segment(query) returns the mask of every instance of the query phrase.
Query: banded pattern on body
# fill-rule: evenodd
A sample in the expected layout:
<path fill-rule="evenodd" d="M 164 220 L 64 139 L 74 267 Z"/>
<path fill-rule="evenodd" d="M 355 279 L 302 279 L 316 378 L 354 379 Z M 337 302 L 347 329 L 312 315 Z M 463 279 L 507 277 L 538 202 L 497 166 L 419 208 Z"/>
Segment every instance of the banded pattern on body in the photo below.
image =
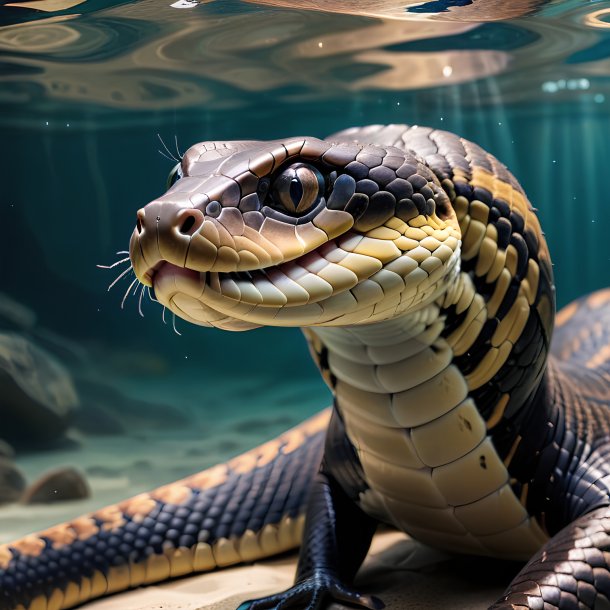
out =
<path fill-rule="evenodd" d="M 335 378 L 334 384 L 339 410 L 344 414 L 348 435 L 358 450 L 368 480 L 381 497 L 367 498 L 369 511 L 426 542 L 446 549 L 526 559 L 548 538 L 534 518 L 526 511 L 527 483 L 511 476 L 508 469 L 518 441 L 510 431 L 528 413 L 523 398 L 533 396 L 546 360 L 552 324 L 554 301 L 549 255 L 533 210 L 515 179 L 499 162 L 475 145 L 446 132 L 400 126 L 373 126 L 343 132 L 331 138 L 387 146 L 400 146 L 416 152 L 433 171 L 455 210 L 462 238 L 461 271 L 455 282 L 434 305 L 385 325 L 393 340 L 384 339 L 381 329 L 310 329 L 307 336 L 319 338 L 313 351 L 327 350 L 327 368 Z"/>
<path fill-rule="evenodd" d="M 172 174 L 169 191 L 140 210 L 129 253 L 137 276 L 168 309 L 193 323 L 241 331 L 263 325 L 303 327 L 314 359 L 336 399 L 329 425 L 327 413 L 297 431 L 238 460 L 160 490 L 0 549 L 0 609 L 67 608 L 82 599 L 143 583 L 261 557 L 302 541 L 295 587 L 285 592 L 243 605 L 251 610 L 294 607 L 321 608 L 332 599 L 380 609 L 380 601 L 352 590 L 350 583 L 365 555 L 378 522 L 389 523 L 439 548 L 506 558 L 532 559 L 493 608 L 600 608 L 610 601 L 607 543 L 610 539 L 609 390 L 610 299 L 604 291 L 560 311 L 557 345 L 551 350 L 554 315 L 554 290 L 549 254 L 535 212 L 515 178 L 500 162 L 473 143 L 445 131 L 394 125 L 350 129 L 323 140 L 303 136 L 270 142 L 204 142 L 191 147 Z"/>
<path fill-rule="evenodd" d="M 55 610 L 69 608 L 104 595 L 185 575 L 258 559 L 294 548 L 301 540 L 308 489 L 320 461 L 329 414 L 325 411 L 274 440 L 230 461 L 155 490 L 0 547 L 0 609 L 5 610 Z"/>

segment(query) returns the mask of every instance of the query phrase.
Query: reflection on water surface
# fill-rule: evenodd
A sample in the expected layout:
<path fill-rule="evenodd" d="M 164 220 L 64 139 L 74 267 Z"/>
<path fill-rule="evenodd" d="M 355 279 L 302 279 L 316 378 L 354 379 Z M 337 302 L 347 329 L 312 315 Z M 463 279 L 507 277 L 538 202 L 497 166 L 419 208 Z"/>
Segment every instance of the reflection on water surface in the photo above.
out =
<path fill-rule="evenodd" d="M 9 3 L 0 8 L 0 20 L 7 23 L 24 15 L 29 21 L 0 27 L 0 97 L 1 121 L 24 120 L 24 104 L 28 105 L 27 115 L 46 111 L 49 103 L 62 104 L 64 109 L 79 104 L 97 116 L 110 109 L 141 111 L 198 110 L 202 108 L 227 111 L 250 108 L 272 93 L 277 104 L 312 103 L 358 94 L 370 97 L 381 91 L 430 91 L 450 87 L 463 105 L 496 102 L 545 100 L 546 81 L 595 77 L 595 93 L 605 93 L 608 84 L 597 77 L 605 75 L 610 47 L 606 38 L 603 3 L 551 3 L 490 1 L 406 3 L 345 1 L 332 4 L 332 13 L 314 9 L 330 3 L 270 0 L 255 5 L 243 2 L 208 2 L 180 11 L 159 0 L 145 0 L 105 7 L 93 0 L 74 6 L 60 6 L 57 0 L 32 0 L 26 3 Z M 475 98 L 465 93 L 464 86 L 491 76 L 494 84 Z M 562 95 L 575 90 L 562 88 Z M 593 94 L 588 88 L 579 95 Z"/>

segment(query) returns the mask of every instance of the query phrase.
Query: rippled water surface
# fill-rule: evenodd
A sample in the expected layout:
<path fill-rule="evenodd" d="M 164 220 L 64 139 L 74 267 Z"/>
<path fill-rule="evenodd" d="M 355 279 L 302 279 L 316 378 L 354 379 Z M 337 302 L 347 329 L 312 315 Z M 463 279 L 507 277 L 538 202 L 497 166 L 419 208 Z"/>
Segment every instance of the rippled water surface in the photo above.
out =
<path fill-rule="evenodd" d="M 610 155 L 610 2 L 441 0 L 416 3 L 372 1 L 313 2 L 281 0 L 243 1 L 138 0 L 130 2 L 95 0 L 0 1 L 0 201 L 1 327 L 26 336 L 53 354 L 73 374 L 117 388 L 126 395 L 183 409 L 189 423 L 173 432 L 162 423 L 150 432 L 146 407 L 123 427 L 123 439 L 139 435 L 142 445 L 79 432 L 48 463 L 71 461 L 93 469 L 93 491 L 105 499 L 173 478 L 238 451 L 287 427 L 329 400 L 297 331 L 265 329 L 239 335 L 191 327 L 182 322 L 162 324 L 160 308 L 147 300 L 139 317 L 136 297 L 119 306 L 128 283 L 105 292 L 115 275 L 95 268 L 126 248 L 138 208 L 162 192 L 173 154 L 202 139 L 268 139 L 288 135 L 323 135 L 352 125 L 397 122 L 415 123 L 456 131 L 499 156 L 520 179 L 542 219 L 554 259 L 559 304 L 610 282 L 608 179 Z M 18 459 L 32 478 L 45 466 L 46 458 L 25 453 Z M 170 469 L 158 465 L 161 443 L 176 459 Z M 112 453 L 112 468 L 104 474 L 99 469 Z M 332 13 L 315 9 L 332 3 Z M 6 514 L 9 530 L 16 514 Z"/>

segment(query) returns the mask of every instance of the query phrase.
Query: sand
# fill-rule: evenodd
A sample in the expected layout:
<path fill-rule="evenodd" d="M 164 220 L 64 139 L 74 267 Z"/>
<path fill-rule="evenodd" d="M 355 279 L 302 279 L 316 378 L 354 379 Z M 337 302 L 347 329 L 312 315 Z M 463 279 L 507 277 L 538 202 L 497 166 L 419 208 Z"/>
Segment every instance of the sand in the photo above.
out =
<path fill-rule="evenodd" d="M 388 609 L 432 609 L 481 610 L 487 608 L 502 592 L 514 566 L 492 563 L 491 576 L 489 560 L 472 562 L 449 557 L 414 542 L 401 533 L 388 531 L 376 535 L 371 551 L 357 580 L 362 591 L 375 594 L 382 598 Z M 245 566 L 236 567 L 184 578 L 166 584 L 139 589 L 87 604 L 83 610 L 234 610 L 242 601 L 270 594 L 287 588 L 292 584 L 296 565 L 296 554 Z M 337 604 L 332 606 L 333 610 L 346 607 Z"/>
<path fill-rule="evenodd" d="M 77 437 L 63 448 L 54 451 L 19 455 L 16 462 L 31 481 L 48 468 L 68 464 L 77 466 L 85 472 L 92 489 L 92 497 L 87 500 L 43 506 L 8 505 L 0 508 L 0 543 L 6 542 L 182 477 L 229 458 L 276 435 L 309 414 L 288 411 L 282 407 L 293 400 L 281 394 L 271 401 L 265 391 L 266 408 L 254 404 L 248 422 L 242 409 L 219 411 L 214 419 L 195 417 L 190 429 L 140 432 L 129 436 Z M 477 610 L 486 608 L 500 595 L 518 569 L 518 565 L 493 562 L 487 559 L 453 558 L 418 544 L 398 532 L 384 531 L 375 536 L 371 551 L 357 579 L 360 590 L 380 596 L 390 609 L 452 609 Z M 87 610 L 233 610 L 243 601 L 283 590 L 292 584 L 296 567 L 296 553 L 270 560 L 183 578 L 156 586 L 139 589 L 96 601 L 83 606 Z M 245 388 L 233 388 L 236 394 L 245 395 Z M 315 411 L 314 406 L 306 405 L 304 410 Z M 300 394 L 305 395 L 301 388 L 291 388 Z M 286 421 L 286 412 L 296 421 Z"/>

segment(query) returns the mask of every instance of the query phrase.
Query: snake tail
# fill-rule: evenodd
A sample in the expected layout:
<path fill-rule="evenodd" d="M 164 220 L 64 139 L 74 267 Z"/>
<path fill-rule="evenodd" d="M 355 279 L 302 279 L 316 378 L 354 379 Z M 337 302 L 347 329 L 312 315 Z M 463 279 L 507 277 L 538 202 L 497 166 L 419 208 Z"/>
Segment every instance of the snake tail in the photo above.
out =
<path fill-rule="evenodd" d="M 260 559 L 295 548 L 301 539 L 310 484 L 319 468 L 330 412 L 324 411 L 271 441 L 231 460 L 181 480 L 0 547 L 0 610 L 64 610 L 105 595 L 193 573 Z"/>

